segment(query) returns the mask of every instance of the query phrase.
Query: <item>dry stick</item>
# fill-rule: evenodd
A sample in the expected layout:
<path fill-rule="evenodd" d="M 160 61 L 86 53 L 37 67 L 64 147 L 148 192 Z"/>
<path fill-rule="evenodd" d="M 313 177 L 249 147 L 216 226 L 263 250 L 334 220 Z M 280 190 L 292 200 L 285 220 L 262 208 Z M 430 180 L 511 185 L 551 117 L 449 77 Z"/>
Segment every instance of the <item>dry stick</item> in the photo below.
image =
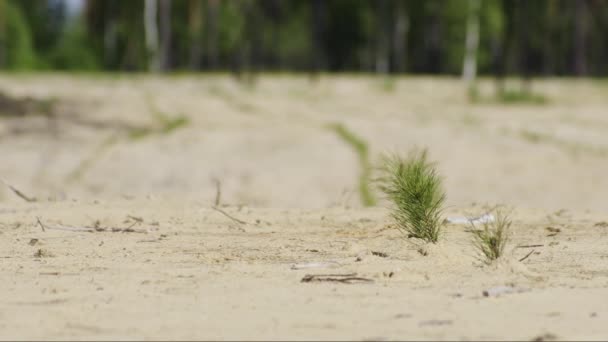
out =
<path fill-rule="evenodd" d="M 55 226 L 45 226 L 41 224 L 43 223 L 39 221 L 39 223 L 43 229 L 44 232 L 46 229 L 55 230 L 59 230 L 77 232 L 92 232 L 96 231 L 92 228 L 82 227 L 75 227 Z"/>
<path fill-rule="evenodd" d="M 216 186 L 216 195 L 214 203 L 214 206 L 217 207 L 220 205 L 221 195 L 221 183 L 219 179 L 215 179 L 214 177 L 213 181 L 215 182 Z"/>
<path fill-rule="evenodd" d="M 230 219 L 240 224 L 248 224 L 248 223 L 232 216 L 228 214 L 228 213 L 221 209 L 217 207 L 213 206 L 212 209 L 217 211 L 221 213 Z"/>
<path fill-rule="evenodd" d="M 46 229 L 57 230 L 69 231 L 76 232 L 104 232 L 108 231 L 112 232 L 135 233 L 148 233 L 148 231 L 143 229 L 139 230 L 132 228 L 135 224 L 125 228 L 112 228 L 90 227 L 79 227 L 57 226 L 45 226 L 37 216 L 37 221 L 44 232 Z"/>
<path fill-rule="evenodd" d="M 45 229 L 45 227 L 40 220 L 40 219 L 41 218 L 37 217 L 36 216 L 37 222 L 41 228 L 43 232 L 47 231 Z"/>
<path fill-rule="evenodd" d="M 6 181 L 0 179 L 0 183 L 1 182 L 19 197 L 26 201 L 27 202 L 35 202 L 36 200 L 36 198 L 27 196 L 22 192 L 6 182 Z"/>
<path fill-rule="evenodd" d="M 518 248 L 529 248 L 542 247 L 545 245 L 541 244 L 536 244 L 532 245 L 520 245 L 516 247 Z"/>
<path fill-rule="evenodd" d="M 531 251 L 522 258 L 518 260 L 520 261 L 518 262 L 521 262 L 525 260 L 536 251 L 534 250 Z"/>
<path fill-rule="evenodd" d="M 301 282 L 338 282 L 350 284 L 356 282 L 373 282 L 373 280 L 367 278 L 357 277 L 357 273 L 353 273 L 349 274 L 337 274 L 315 275 L 307 275 L 301 279 Z"/>

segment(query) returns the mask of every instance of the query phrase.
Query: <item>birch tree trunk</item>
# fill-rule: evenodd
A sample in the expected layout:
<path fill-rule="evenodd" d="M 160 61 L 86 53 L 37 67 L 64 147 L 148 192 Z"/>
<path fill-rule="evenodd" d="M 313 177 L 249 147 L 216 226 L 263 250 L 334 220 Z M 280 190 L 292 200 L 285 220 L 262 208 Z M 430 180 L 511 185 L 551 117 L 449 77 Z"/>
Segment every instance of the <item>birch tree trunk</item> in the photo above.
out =
<path fill-rule="evenodd" d="M 145 0 L 144 11 L 144 25 L 146 45 L 148 56 L 148 67 L 149 71 L 156 72 L 160 71 L 161 63 L 159 53 L 159 40 L 157 16 L 158 14 L 158 5 L 157 0 Z"/>
<path fill-rule="evenodd" d="M 468 89 L 472 90 L 475 85 L 475 81 L 477 73 L 477 55 L 479 43 L 479 15 L 481 4 L 481 0 L 469 0 L 469 5 L 467 25 L 465 45 L 465 56 L 463 66 L 462 77 L 465 82 Z"/>

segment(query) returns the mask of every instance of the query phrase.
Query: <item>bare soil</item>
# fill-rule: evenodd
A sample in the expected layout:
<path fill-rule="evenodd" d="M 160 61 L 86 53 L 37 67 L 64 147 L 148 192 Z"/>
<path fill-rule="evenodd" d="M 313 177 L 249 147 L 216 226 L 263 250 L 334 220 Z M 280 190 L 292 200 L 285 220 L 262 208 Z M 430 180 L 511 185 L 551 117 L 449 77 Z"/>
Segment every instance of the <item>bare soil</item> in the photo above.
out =
<path fill-rule="evenodd" d="M 289 75 L 263 76 L 252 89 L 222 75 L 191 77 L 1 75 L 0 91 L 14 99 L 42 101 L 37 114 L 0 115 L 0 178 L 35 202 L 27 202 L 3 184 L 0 193 L 0 339 L 32 340 L 135 339 L 327 340 L 442 339 L 605 340 L 608 335 L 608 223 L 606 195 L 608 190 L 607 85 L 601 81 L 539 80 L 532 87 L 549 100 L 547 104 L 468 103 L 458 80 L 435 78 L 399 78 L 389 84 L 375 78 L 354 76 L 324 77 L 317 83 Z M 476 255 L 467 226 L 447 224 L 440 244 L 426 245 L 404 238 L 393 226 L 384 200 L 374 208 L 363 208 L 358 193 L 359 162 L 354 151 L 327 126 L 338 122 L 367 142 L 374 163 L 382 152 L 405 152 L 415 145 L 427 147 L 445 181 L 448 198 L 446 216 L 484 214 L 487 204 L 504 204 L 513 208 L 513 234 L 503 260 L 488 266 Z M 489 96 L 493 84 L 487 79 L 481 85 L 482 95 Z"/>

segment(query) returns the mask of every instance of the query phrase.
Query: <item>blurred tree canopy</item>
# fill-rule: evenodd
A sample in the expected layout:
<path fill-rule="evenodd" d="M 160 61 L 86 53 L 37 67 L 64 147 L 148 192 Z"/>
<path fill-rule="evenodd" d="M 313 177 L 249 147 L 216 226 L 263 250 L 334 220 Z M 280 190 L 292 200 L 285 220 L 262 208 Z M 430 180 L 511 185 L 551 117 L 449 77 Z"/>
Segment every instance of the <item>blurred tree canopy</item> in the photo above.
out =
<path fill-rule="evenodd" d="M 478 0 L 473 8 L 467 0 L 138 0 L 84 0 L 82 11 L 75 15 L 67 15 L 66 2 L 59 0 L 0 0 L 0 68 L 7 70 L 107 70 L 144 71 L 153 69 L 179 71 L 198 70 L 269 71 L 355 71 L 389 73 L 461 74 L 465 53 L 481 74 L 518 74 L 528 77 L 539 75 L 580 75 L 603 76 L 608 74 L 608 0 Z"/>

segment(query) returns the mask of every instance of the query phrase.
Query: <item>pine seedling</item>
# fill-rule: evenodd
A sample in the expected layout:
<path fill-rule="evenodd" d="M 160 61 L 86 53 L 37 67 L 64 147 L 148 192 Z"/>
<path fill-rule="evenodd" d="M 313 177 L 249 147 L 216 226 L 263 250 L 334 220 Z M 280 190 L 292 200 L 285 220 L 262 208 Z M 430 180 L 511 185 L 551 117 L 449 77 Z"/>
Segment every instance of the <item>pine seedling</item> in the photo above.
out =
<path fill-rule="evenodd" d="M 392 215 L 396 222 L 399 229 L 409 237 L 418 238 L 428 242 L 436 243 L 440 237 L 441 229 L 441 216 L 446 196 L 442 187 L 442 182 L 432 163 L 428 162 L 426 150 L 412 152 L 406 160 L 396 155 L 384 157 L 382 170 L 383 176 L 379 179 L 380 185 L 380 190 L 386 194 L 388 198 L 393 204 Z"/>

